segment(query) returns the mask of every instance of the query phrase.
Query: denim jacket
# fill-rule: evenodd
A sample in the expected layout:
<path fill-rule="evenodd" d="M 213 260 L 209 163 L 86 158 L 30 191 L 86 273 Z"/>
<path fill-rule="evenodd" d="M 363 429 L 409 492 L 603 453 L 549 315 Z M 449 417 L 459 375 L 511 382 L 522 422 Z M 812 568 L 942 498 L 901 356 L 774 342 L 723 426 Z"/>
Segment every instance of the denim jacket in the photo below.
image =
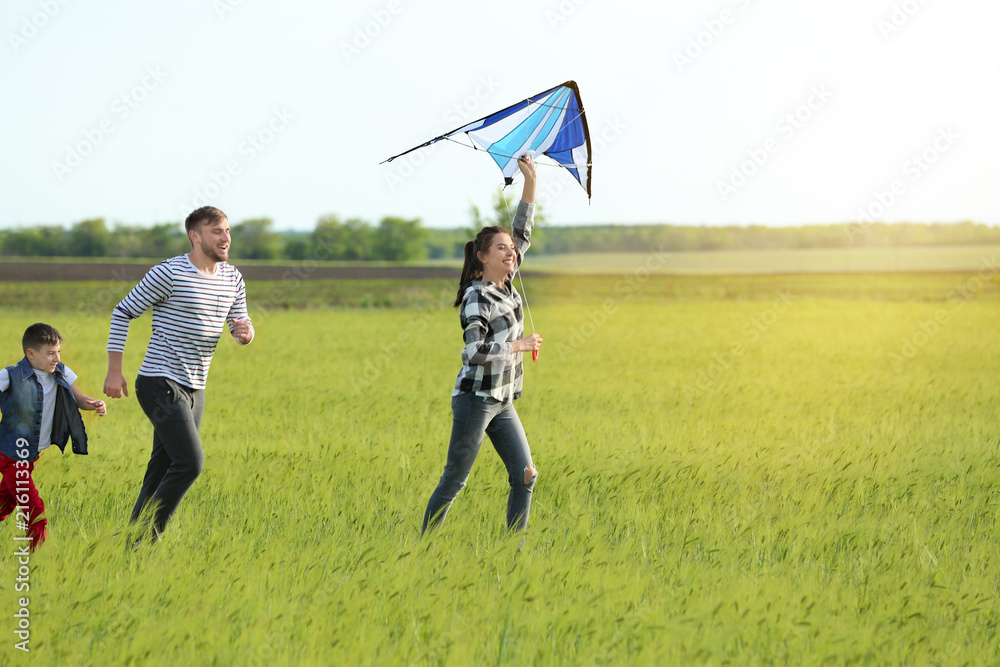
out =
<path fill-rule="evenodd" d="M 10 383 L 7 390 L 0 393 L 0 453 L 14 460 L 33 460 L 37 458 L 42 416 L 43 390 L 26 356 L 15 366 L 7 367 Z M 60 362 L 55 370 L 56 396 L 52 428 L 52 442 L 64 451 L 67 441 L 72 438 L 72 451 L 77 454 L 87 454 L 87 437 L 83 422 L 70 385 L 65 379 L 64 370 L 65 366 Z M 19 446 L 18 441 L 23 439 L 28 444 Z"/>

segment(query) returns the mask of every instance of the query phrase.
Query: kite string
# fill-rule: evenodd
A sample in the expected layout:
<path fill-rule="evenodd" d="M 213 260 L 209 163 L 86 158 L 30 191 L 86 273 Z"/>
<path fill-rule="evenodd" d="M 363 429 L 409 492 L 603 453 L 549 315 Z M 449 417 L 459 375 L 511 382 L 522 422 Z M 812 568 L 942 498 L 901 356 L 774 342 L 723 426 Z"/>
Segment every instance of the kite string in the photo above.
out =
<path fill-rule="evenodd" d="M 520 266 L 521 262 L 518 262 L 515 270 L 522 288 L 521 295 L 529 320 L 532 330 L 532 334 L 536 333 L 535 327 L 528 302 L 526 296 L 526 291 L 523 282 L 523 278 L 520 272 Z M 513 232 L 513 217 L 510 211 L 505 194 L 501 190 L 501 199 L 503 200 L 512 232 Z"/>
<path fill-rule="evenodd" d="M 460 146 L 487 153 L 499 157 L 514 158 L 519 156 L 505 154 L 481 148 L 473 143 L 467 144 L 447 136 L 439 137 L 456 144 Z M 535 161 L 536 166 L 555 167 L 590 167 L 593 163 L 566 163 L 568 164 L 558 163 L 552 164 L 545 162 L 539 162 Z M 545 157 L 550 157 L 546 155 Z"/>

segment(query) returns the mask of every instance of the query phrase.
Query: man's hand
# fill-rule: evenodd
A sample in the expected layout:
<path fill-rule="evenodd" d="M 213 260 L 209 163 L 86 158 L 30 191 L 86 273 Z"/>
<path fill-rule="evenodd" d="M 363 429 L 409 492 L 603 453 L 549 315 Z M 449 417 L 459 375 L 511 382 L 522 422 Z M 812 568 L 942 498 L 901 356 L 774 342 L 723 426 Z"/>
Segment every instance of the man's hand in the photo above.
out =
<path fill-rule="evenodd" d="M 109 370 L 104 386 L 104 392 L 106 396 L 117 399 L 124 395 L 126 398 L 128 395 L 127 382 L 121 371 Z"/>
<path fill-rule="evenodd" d="M 240 319 L 233 318 L 230 321 L 233 327 L 232 333 L 235 338 L 244 344 L 249 344 L 253 338 L 253 334 L 249 319 L 244 318 Z"/>

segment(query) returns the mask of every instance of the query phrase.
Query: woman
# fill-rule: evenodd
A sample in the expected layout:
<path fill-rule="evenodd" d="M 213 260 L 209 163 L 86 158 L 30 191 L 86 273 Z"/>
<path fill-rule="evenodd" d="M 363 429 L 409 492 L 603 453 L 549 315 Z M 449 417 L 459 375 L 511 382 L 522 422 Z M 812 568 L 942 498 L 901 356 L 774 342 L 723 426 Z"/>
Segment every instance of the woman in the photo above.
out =
<path fill-rule="evenodd" d="M 522 352 L 539 350 L 543 339 L 537 334 L 523 336 L 522 300 L 512 284 L 512 277 L 530 243 L 536 182 L 535 165 L 530 157 L 522 156 L 517 162 L 525 180 L 520 204 L 513 222 L 513 237 L 501 227 L 485 227 L 465 247 L 465 258 L 455 306 L 460 306 L 460 318 L 464 333 L 463 365 L 452 394 L 453 426 L 444 473 L 428 504 L 423 521 L 423 531 L 443 520 L 453 500 L 465 485 L 485 434 L 489 435 L 491 442 L 507 468 L 510 488 L 507 506 L 507 526 L 514 531 L 527 526 L 531 496 L 537 473 L 532 461 L 528 443 L 512 402 L 521 396 L 523 368 Z"/>

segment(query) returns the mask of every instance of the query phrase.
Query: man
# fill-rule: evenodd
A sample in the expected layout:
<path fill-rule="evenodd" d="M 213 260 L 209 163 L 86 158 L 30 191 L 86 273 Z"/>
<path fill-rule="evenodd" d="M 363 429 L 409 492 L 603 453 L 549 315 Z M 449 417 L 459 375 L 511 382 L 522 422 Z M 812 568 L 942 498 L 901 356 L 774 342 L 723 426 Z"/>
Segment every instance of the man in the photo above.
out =
<path fill-rule="evenodd" d="M 148 505 L 153 509 L 153 528 L 157 538 L 202 469 L 204 457 L 199 432 L 205 404 L 204 391 L 212 357 L 227 321 L 231 335 L 242 345 L 250 344 L 255 334 L 247 312 L 244 281 L 239 271 L 227 262 L 231 239 L 227 216 L 217 208 L 206 206 L 191 212 L 184 224 L 192 246 L 191 252 L 169 259 L 153 267 L 112 312 L 108 347 L 109 365 L 103 392 L 113 399 L 129 393 L 122 369 L 122 357 L 130 322 L 152 307 L 152 335 L 135 383 L 136 399 L 151 422 L 154 430 L 152 453 L 131 519 L 134 523 Z"/>

